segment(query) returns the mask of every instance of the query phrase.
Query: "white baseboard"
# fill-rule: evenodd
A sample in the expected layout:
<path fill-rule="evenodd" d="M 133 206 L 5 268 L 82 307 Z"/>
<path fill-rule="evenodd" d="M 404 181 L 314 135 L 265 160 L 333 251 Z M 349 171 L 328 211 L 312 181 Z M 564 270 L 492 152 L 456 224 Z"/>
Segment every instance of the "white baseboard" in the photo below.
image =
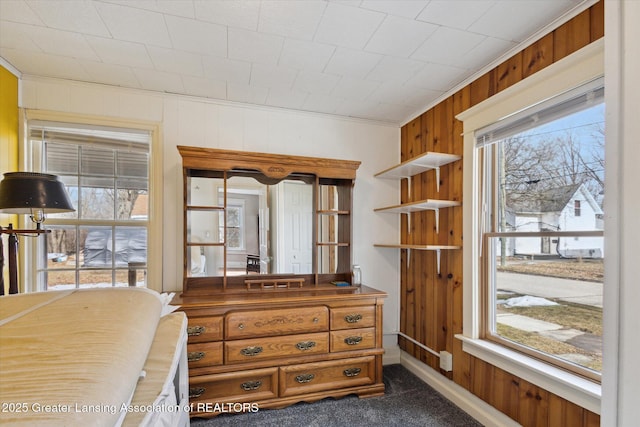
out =
<path fill-rule="evenodd" d="M 384 346 L 385 352 L 383 356 L 383 365 L 400 364 L 401 362 L 401 351 L 398 345 L 393 346 Z"/>
<path fill-rule="evenodd" d="M 438 372 L 401 350 L 399 350 L 400 356 L 400 363 L 406 368 L 460 408 L 485 426 L 500 427 L 512 427 L 521 426 L 517 422 L 485 402 L 467 390 L 447 378 Z"/>

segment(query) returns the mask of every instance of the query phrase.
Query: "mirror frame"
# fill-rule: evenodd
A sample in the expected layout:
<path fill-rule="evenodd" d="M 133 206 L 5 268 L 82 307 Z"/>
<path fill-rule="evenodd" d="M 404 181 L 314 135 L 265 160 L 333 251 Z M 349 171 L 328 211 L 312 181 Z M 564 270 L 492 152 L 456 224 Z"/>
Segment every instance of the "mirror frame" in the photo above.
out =
<path fill-rule="evenodd" d="M 296 281 L 303 279 L 305 288 L 311 287 L 315 289 L 334 280 L 350 280 L 352 257 L 352 213 L 353 207 L 352 194 L 357 170 L 360 165 L 359 161 L 238 151 L 186 146 L 177 146 L 182 159 L 183 184 L 183 294 L 203 294 L 223 292 L 247 292 L 253 288 L 245 281 L 249 279 Z M 278 182 L 292 175 L 306 175 L 313 176 L 314 184 L 312 253 L 313 259 L 313 274 L 269 274 L 229 276 L 226 273 L 222 276 L 188 277 L 187 272 L 187 252 L 189 248 L 187 240 L 188 179 L 194 172 L 197 176 L 223 178 L 226 197 L 228 174 L 233 176 L 235 171 L 257 171 L 265 176 L 265 181 L 273 183 Z M 318 229 L 319 216 L 336 213 L 347 231 L 341 237 L 346 240 L 335 246 L 340 253 L 339 272 L 329 274 L 318 272 L 318 251 L 321 246 L 327 246 L 327 243 L 319 242 Z M 320 185 L 339 185 L 343 190 L 339 197 L 343 206 L 334 212 L 319 209 L 319 189 Z"/>

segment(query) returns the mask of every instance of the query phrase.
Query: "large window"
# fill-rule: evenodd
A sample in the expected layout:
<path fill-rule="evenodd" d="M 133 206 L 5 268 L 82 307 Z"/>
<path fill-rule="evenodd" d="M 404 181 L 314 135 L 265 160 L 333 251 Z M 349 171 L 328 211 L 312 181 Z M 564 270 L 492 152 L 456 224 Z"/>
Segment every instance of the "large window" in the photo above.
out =
<path fill-rule="evenodd" d="M 34 170 L 58 175 L 67 188 L 76 211 L 71 213 L 48 215 L 45 226 L 52 232 L 39 240 L 35 251 L 35 267 L 38 290 L 112 286 L 146 286 L 147 257 L 149 218 L 149 174 L 151 135 L 149 131 L 32 120 L 28 122 L 28 146 Z"/>
<path fill-rule="evenodd" d="M 482 315 L 481 337 L 592 379 L 599 379 L 602 363 L 602 293 L 604 248 L 602 203 L 604 199 L 604 92 L 601 80 L 596 80 L 499 121 L 476 132 L 476 157 L 479 162 L 479 202 L 482 207 L 479 212 L 481 267 L 480 280 Z"/>

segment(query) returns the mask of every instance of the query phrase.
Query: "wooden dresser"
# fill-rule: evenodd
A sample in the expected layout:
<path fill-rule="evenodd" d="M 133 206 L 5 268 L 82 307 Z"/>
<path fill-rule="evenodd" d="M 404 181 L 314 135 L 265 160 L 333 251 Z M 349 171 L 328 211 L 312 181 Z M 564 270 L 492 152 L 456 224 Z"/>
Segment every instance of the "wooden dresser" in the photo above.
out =
<path fill-rule="evenodd" d="M 184 195 L 183 242 L 184 278 L 182 294 L 173 301 L 187 314 L 189 327 L 188 349 L 192 416 L 215 416 L 232 404 L 231 412 L 282 407 L 298 402 L 356 394 L 361 397 L 383 395 L 382 362 L 382 305 L 386 294 L 371 288 L 350 286 L 353 256 L 352 231 L 353 191 L 358 161 L 257 153 L 178 146 L 183 165 Z"/>
<path fill-rule="evenodd" d="M 195 410 L 191 416 L 216 416 L 217 412 L 197 412 L 197 408 L 212 407 L 196 403 L 255 403 L 260 408 L 279 408 L 301 401 L 313 401 L 327 397 L 340 397 L 350 394 L 356 394 L 361 397 L 376 396 L 384 393 L 382 374 L 382 303 L 387 294 L 367 287 L 341 289 L 330 284 L 309 290 L 283 293 L 274 291 L 266 295 L 261 291 L 211 297 L 176 297 L 173 304 L 180 304 L 188 317 L 189 393 Z"/>

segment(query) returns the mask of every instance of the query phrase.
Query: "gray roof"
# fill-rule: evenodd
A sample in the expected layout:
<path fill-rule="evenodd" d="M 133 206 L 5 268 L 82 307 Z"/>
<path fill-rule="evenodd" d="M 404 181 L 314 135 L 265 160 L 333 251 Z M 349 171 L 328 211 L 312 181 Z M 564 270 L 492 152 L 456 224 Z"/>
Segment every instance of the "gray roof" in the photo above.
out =
<path fill-rule="evenodd" d="M 581 186 L 580 184 L 574 184 L 565 186 L 553 188 L 534 193 L 529 193 L 512 199 L 509 204 L 508 209 L 518 213 L 531 213 L 554 212 L 561 212 Z"/>

